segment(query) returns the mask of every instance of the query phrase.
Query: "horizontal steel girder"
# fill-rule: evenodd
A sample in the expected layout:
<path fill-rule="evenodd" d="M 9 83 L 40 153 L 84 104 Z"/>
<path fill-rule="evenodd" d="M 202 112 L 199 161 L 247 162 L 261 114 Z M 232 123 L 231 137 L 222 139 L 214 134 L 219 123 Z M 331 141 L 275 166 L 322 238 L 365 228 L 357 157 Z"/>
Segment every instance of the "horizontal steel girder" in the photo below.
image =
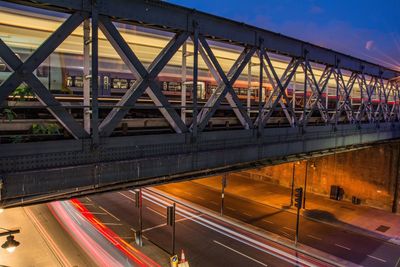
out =
<path fill-rule="evenodd" d="M 360 128 L 353 125 L 339 125 L 336 130 L 329 126 L 309 126 L 306 132 L 302 132 L 295 128 L 271 128 L 261 136 L 257 136 L 257 131 L 239 130 L 200 133 L 197 143 L 190 143 L 190 134 L 174 134 L 102 138 L 99 150 L 92 150 L 89 140 L 72 140 L 19 144 L 0 144 L 0 175 L 1 187 L 0 206 L 6 207 L 64 198 L 96 192 L 163 183 L 213 173 L 231 168 L 239 169 L 275 159 L 287 160 L 289 156 L 353 146 L 360 146 L 391 139 L 400 138 L 400 124 L 383 123 L 378 126 L 369 124 Z"/>
<path fill-rule="evenodd" d="M 169 30 L 177 32 L 186 31 L 193 32 L 193 25 L 199 25 L 199 34 L 208 37 L 214 37 L 220 40 L 225 40 L 244 45 L 254 46 L 258 47 L 260 39 L 264 40 L 263 45 L 268 51 L 293 57 L 303 57 L 305 51 L 307 51 L 307 56 L 309 61 L 332 66 L 336 66 L 339 61 L 340 68 L 352 71 L 359 72 L 363 71 L 366 75 L 381 76 L 385 79 L 390 79 L 400 76 L 399 72 L 351 56 L 277 33 L 235 21 L 180 6 L 159 1 L 131 0 L 115 0 L 111 1 L 97 1 L 96 4 L 100 15 L 108 16 L 116 19 L 122 22 L 139 23 L 143 25 L 150 25 L 165 30 Z M 70 13 L 70 12 L 83 10 L 90 13 L 92 9 L 92 0 L 37 0 L 33 1 L 27 0 L 7 0 L 7 2 L 11 2 Z"/>

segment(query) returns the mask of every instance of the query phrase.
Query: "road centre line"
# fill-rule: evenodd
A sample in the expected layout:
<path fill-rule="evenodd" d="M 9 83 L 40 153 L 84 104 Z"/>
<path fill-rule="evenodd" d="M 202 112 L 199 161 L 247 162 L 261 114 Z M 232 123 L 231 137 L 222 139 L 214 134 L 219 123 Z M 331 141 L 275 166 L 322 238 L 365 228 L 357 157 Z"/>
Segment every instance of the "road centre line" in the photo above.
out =
<path fill-rule="evenodd" d="M 232 251 L 240 255 L 253 261 L 254 262 L 255 262 L 263 266 L 267 266 L 266 267 L 269 265 L 262 263 L 264 262 L 261 262 L 247 255 L 232 248 L 215 240 L 213 240 L 213 242 Z"/>
<path fill-rule="evenodd" d="M 367 256 L 376 260 L 386 263 L 387 261 L 383 259 L 373 256 L 368 254 Z"/>
<path fill-rule="evenodd" d="M 156 225 L 156 226 L 144 229 L 143 232 L 145 232 L 158 228 L 168 225 L 166 223 L 162 223 L 164 224 Z"/>
<path fill-rule="evenodd" d="M 117 193 L 124 197 L 134 202 L 135 202 L 135 199 L 132 198 L 126 195 L 121 192 L 119 192 Z"/>
<path fill-rule="evenodd" d="M 342 248 L 350 251 L 351 249 L 342 245 L 338 244 L 335 243 L 334 245 L 338 247 L 341 247 Z"/>
<path fill-rule="evenodd" d="M 294 229 L 287 227 L 283 227 L 284 229 L 295 232 L 295 229 Z"/>
<path fill-rule="evenodd" d="M 314 239 L 318 240 L 322 240 L 322 238 L 317 237 L 313 235 L 308 234 L 307 236 Z"/>
<path fill-rule="evenodd" d="M 119 221 L 121 220 L 114 215 L 108 211 L 104 208 L 100 206 L 98 207 L 101 209 L 112 217 L 118 221 Z"/>
<path fill-rule="evenodd" d="M 274 224 L 274 222 L 264 219 L 261 221 L 263 221 L 270 224 Z"/>

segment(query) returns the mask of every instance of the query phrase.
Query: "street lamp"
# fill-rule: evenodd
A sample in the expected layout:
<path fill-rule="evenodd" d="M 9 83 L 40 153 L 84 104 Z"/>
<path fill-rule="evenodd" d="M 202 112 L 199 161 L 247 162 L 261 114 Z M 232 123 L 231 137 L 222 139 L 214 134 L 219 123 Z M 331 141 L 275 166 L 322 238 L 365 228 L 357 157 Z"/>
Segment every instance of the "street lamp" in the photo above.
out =
<path fill-rule="evenodd" d="M 7 241 L 1 246 L 2 248 L 7 250 L 10 253 L 14 252 L 17 246 L 21 245 L 20 244 L 19 242 L 15 240 L 13 235 L 9 235 L 8 237 L 7 235 Z"/>
<path fill-rule="evenodd" d="M 14 252 L 17 246 L 18 247 L 20 244 L 20 242 L 16 241 L 13 234 L 21 233 L 20 232 L 20 230 L 11 230 L 3 228 L 0 227 L 0 229 L 5 230 L 6 230 L 5 232 L 1 232 L 0 235 L 1 236 L 7 236 L 7 239 L 5 243 L 3 243 L 1 247 L 4 249 L 5 249 L 10 253 Z"/>

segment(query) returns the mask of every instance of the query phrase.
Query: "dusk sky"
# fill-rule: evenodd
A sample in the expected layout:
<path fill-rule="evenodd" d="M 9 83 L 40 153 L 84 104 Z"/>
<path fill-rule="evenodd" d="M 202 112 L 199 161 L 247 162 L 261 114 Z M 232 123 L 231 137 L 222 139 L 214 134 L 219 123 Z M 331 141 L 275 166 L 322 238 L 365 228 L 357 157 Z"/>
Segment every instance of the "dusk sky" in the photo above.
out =
<path fill-rule="evenodd" d="M 300 1 L 288 0 L 200 0 L 170 0 L 169 2 L 181 5 L 264 28 L 342 52 L 400 70 L 400 21 L 399 17 L 400 7 L 400 0 L 348 0 L 328 1 L 304 0 Z"/>

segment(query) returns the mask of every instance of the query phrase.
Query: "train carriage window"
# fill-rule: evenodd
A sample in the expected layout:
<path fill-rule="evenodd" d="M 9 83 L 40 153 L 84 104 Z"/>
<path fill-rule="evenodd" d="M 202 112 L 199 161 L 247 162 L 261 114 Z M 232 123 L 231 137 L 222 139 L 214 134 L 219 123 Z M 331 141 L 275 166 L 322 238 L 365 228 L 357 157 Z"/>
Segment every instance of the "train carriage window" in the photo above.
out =
<path fill-rule="evenodd" d="M 169 82 L 168 89 L 170 91 L 181 91 L 181 83 L 177 82 Z"/>
<path fill-rule="evenodd" d="M 162 90 L 167 91 L 168 89 L 168 82 L 162 82 Z"/>
<path fill-rule="evenodd" d="M 127 89 L 128 87 L 128 83 L 127 79 L 120 79 L 120 88 L 123 89 Z"/>
<path fill-rule="evenodd" d="M 121 88 L 120 87 L 120 80 L 116 78 L 112 79 L 112 88 L 117 89 Z"/>
<path fill-rule="evenodd" d="M 72 76 L 68 76 L 66 80 L 66 86 L 69 87 L 73 87 L 73 77 Z"/>
<path fill-rule="evenodd" d="M 75 79 L 75 87 L 82 88 L 83 88 L 83 77 L 81 76 L 76 76 Z"/>
<path fill-rule="evenodd" d="M 108 90 L 110 89 L 110 85 L 109 78 L 108 76 L 104 76 L 103 78 L 103 82 L 104 90 Z"/>

